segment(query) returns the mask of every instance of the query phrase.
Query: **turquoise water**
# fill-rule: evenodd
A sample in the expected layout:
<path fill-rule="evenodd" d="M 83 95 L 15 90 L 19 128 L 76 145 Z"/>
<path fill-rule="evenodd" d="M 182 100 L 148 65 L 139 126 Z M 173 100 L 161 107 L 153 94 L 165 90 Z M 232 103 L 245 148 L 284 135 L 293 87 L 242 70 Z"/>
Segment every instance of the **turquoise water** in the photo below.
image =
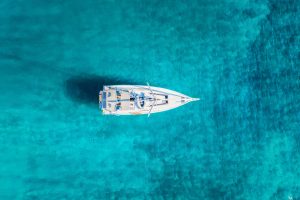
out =
<path fill-rule="evenodd" d="M 0 199 L 143 199 L 161 199 L 261 200 L 300 200 L 300 3 L 296 0 L 200 0 L 196 1 L 170 0 L 124 0 L 79 1 L 1 0 L 0 5 L 0 109 Z M 178 91 L 201 100 L 167 112 L 145 116 L 124 117 L 102 116 L 98 110 L 97 99 L 98 91 L 103 84 L 145 84 L 147 81 L 152 85 Z"/>

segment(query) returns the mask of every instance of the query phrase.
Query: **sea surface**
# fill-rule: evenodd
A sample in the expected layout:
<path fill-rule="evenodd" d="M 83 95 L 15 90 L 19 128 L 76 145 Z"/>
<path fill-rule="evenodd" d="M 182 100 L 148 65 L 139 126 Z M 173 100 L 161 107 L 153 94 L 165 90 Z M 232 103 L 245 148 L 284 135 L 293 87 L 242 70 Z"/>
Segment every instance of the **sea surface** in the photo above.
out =
<path fill-rule="evenodd" d="M 300 200 L 300 0 L 295 0 L 50 0 L 0 0 L 0 200 L 53 200 L 70 199 L 74 200 L 135 199 L 171 200 L 175 199 L 212 200 Z M 104 84 L 147 84 L 170 89 L 202 99 L 170 111 L 146 116 L 103 116 L 98 108 L 98 93 Z"/>

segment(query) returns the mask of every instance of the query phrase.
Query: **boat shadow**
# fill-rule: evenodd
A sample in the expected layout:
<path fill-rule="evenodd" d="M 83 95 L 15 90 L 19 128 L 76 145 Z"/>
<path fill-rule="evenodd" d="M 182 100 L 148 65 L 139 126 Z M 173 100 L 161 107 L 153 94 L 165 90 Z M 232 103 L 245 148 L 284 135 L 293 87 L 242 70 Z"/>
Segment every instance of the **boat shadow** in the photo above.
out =
<path fill-rule="evenodd" d="M 78 76 L 73 76 L 68 78 L 64 83 L 65 94 L 68 98 L 74 102 L 82 104 L 93 105 L 98 105 L 98 96 L 99 92 L 103 87 L 105 85 L 136 85 L 139 83 L 132 81 L 115 77 L 102 76 L 94 75 L 80 75 Z"/>

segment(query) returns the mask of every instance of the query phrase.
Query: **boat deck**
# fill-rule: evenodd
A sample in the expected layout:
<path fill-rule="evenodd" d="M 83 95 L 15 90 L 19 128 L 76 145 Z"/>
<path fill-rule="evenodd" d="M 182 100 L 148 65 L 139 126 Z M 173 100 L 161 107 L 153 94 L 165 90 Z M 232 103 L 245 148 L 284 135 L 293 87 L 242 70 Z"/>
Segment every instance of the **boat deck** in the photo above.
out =
<path fill-rule="evenodd" d="M 103 91 L 100 92 L 99 97 L 100 108 L 101 108 L 104 114 L 127 115 L 143 114 L 147 114 L 169 110 L 178 107 L 187 103 L 194 99 L 180 93 L 174 91 L 161 88 L 146 86 L 138 86 L 118 85 L 116 86 L 104 86 Z"/>

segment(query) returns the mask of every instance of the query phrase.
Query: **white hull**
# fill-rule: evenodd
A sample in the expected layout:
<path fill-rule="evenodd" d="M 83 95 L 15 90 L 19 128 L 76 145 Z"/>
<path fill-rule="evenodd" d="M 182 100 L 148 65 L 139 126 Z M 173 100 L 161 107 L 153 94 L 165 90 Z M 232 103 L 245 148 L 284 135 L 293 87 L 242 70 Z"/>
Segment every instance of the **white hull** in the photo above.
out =
<path fill-rule="evenodd" d="M 169 110 L 183 105 L 189 102 L 194 101 L 199 99 L 190 97 L 186 95 L 170 90 L 162 88 L 149 86 L 135 85 L 111 85 L 109 86 L 104 86 L 102 91 L 100 91 L 99 96 L 99 104 L 100 108 L 105 115 L 135 115 L 155 113 Z"/>

